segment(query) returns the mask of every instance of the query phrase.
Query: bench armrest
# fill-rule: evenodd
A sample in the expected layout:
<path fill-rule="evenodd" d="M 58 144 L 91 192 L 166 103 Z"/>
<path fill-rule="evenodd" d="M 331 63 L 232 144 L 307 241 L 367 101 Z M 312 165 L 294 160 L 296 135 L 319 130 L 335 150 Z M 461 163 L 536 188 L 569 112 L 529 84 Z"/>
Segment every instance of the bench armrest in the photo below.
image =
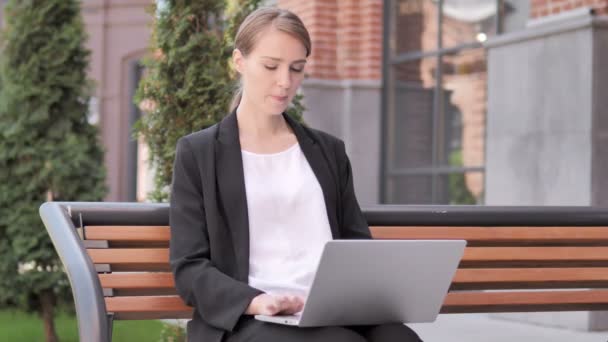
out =
<path fill-rule="evenodd" d="M 67 273 L 73 293 L 78 321 L 79 341 L 85 341 L 102 342 L 111 341 L 111 335 L 102 288 L 93 264 L 89 258 L 72 220 L 70 207 L 69 203 L 53 202 L 48 202 L 41 205 L 39 212 L 47 231 Z"/>

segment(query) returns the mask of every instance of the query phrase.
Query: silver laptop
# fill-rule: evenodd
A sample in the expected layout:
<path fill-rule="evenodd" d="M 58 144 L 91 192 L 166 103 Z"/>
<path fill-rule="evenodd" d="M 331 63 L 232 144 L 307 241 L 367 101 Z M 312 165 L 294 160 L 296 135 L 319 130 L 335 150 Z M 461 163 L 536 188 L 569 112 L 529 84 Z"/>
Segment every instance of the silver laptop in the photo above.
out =
<path fill-rule="evenodd" d="M 274 316 L 256 315 L 255 318 L 262 321 L 304 327 L 383 324 L 388 323 L 410 323 L 431 322 L 436 319 L 463 254 L 466 244 L 466 240 L 332 240 L 326 244 L 303 310 L 298 314 L 290 316 Z"/>

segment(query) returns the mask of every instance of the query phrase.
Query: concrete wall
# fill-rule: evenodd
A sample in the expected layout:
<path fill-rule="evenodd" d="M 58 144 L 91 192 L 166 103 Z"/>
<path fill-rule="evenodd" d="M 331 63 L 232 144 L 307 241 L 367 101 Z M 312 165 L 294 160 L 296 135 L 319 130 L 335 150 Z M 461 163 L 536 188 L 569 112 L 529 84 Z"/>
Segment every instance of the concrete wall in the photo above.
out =
<path fill-rule="evenodd" d="M 591 203 L 591 139 L 592 105 L 592 27 L 588 26 L 565 30 L 561 27 L 532 29 L 500 38 L 488 45 L 488 97 L 486 179 L 486 205 L 587 205 Z"/>
<path fill-rule="evenodd" d="M 593 53 L 593 92 L 592 109 L 593 113 L 592 132 L 592 192 L 591 204 L 595 206 L 608 207 L 608 163 L 608 96 L 606 96 L 608 88 L 608 48 L 608 16 L 602 20 L 598 20 L 593 27 Z M 591 314 L 589 325 L 592 330 L 604 330 L 608 329 L 608 312 L 597 312 Z"/>
<path fill-rule="evenodd" d="M 311 127 L 323 130 L 344 140 L 353 169 L 355 189 L 360 205 L 378 204 L 379 185 L 380 145 L 380 108 L 381 86 L 380 81 L 351 80 L 337 81 L 314 79 L 306 79 L 302 86 L 302 92 L 304 96 L 304 104 L 307 108 L 304 118 L 305 122 Z"/>
<path fill-rule="evenodd" d="M 608 163 L 608 58 L 608 15 L 601 21 L 597 21 L 593 28 L 593 92 L 592 109 L 593 113 L 592 132 L 592 157 L 593 161 L 592 174 L 592 195 L 591 204 L 599 206 L 608 206 Z"/>

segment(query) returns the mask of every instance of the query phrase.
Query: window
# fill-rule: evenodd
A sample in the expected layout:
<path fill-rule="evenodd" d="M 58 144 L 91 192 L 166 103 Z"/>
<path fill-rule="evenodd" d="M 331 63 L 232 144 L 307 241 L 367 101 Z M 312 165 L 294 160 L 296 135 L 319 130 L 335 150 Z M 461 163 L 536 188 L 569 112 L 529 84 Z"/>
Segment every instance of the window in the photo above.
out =
<path fill-rule="evenodd" d="M 397 204 L 483 204 L 484 180 L 486 97 L 487 66 L 483 42 L 501 32 L 506 14 L 523 13 L 502 0 L 385 0 L 384 34 L 383 127 L 381 190 L 381 202 Z M 509 23 L 513 27 L 521 25 L 520 17 L 512 17 Z"/>

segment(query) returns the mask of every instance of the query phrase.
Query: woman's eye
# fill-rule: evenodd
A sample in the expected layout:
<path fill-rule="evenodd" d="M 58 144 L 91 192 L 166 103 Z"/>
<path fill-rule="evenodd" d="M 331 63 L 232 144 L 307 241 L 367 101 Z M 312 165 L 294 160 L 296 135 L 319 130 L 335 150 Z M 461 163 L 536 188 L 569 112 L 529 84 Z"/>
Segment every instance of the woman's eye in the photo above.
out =
<path fill-rule="evenodd" d="M 289 69 L 294 72 L 299 73 L 303 72 L 303 68 L 293 68 L 293 67 Z M 264 67 L 269 70 L 277 70 L 278 66 L 273 66 L 265 65 Z"/>

